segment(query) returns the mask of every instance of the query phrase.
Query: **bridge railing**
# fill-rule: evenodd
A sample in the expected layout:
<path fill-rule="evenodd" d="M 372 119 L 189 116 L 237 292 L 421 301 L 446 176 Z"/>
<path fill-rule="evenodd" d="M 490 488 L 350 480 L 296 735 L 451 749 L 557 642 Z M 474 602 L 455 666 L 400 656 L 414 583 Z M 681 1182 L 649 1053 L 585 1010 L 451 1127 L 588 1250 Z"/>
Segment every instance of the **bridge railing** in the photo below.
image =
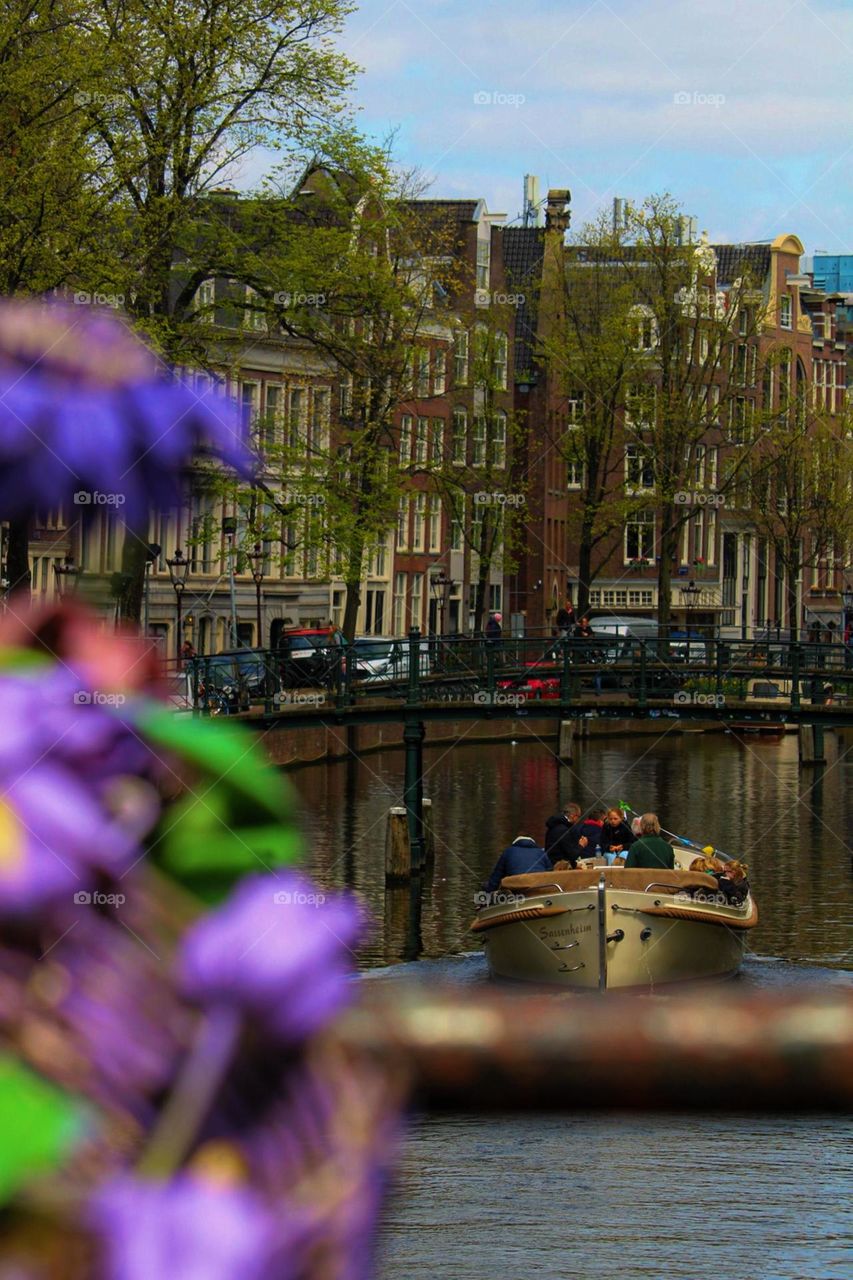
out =
<path fill-rule="evenodd" d="M 853 700 L 853 665 L 849 649 L 838 644 L 683 639 L 661 634 L 642 638 L 596 634 L 589 638 L 519 637 L 425 637 L 414 631 L 406 639 L 355 645 L 328 645 L 310 653 L 247 649 L 187 659 L 182 675 L 187 705 L 204 714 L 232 714 L 261 709 L 268 713 L 315 707 L 347 708 L 384 699 L 411 706 L 434 702 L 473 702 L 488 706 L 533 704 L 556 700 L 567 706 L 585 696 L 617 695 L 642 707 L 651 701 L 679 703 L 716 699 L 717 705 L 749 698 L 798 705 Z"/>

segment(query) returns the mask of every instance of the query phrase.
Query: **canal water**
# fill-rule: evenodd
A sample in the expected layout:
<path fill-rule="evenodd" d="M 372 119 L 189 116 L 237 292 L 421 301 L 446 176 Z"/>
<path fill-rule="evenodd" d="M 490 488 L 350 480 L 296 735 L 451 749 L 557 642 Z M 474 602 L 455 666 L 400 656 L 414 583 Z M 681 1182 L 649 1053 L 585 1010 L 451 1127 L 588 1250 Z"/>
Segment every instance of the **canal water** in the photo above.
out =
<path fill-rule="evenodd" d="M 311 872 L 323 885 L 352 885 L 370 902 L 377 927 L 360 960 L 370 981 L 439 980 L 475 985 L 486 981 L 483 962 L 467 931 L 477 892 L 500 849 L 520 833 L 542 838 L 545 818 L 570 798 L 584 805 L 629 801 L 636 809 L 657 811 L 666 827 L 747 860 L 761 915 L 738 986 L 849 985 L 853 980 L 853 749 L 842 746 L 822 769 L 799 770 L 796 737 L 675 734 L 663 723 L 660 736 L 584 741 L 572 766 L 555 764 L 551 745 L 531 737 L 521 719 L 516 745 L 461 744 L 427 749 L 425 794 L 433 800 L 436 863 L 417 903 L 405 889 L 384 893 L 384 833 L 387 808 L 402 801 L 403 755 L 395 751 L 290 772 L 300 798 Z M 379 1280 L 577 1280 L 632 1280 L 676 1277 L 691 1280 L 841 1280 L 853 1274 L 853 1125 L 836 1117 L 579 1115 L 426 1117 L 415 1123 L 403 1153 L 398 1192 L 385 1227 Z"/>

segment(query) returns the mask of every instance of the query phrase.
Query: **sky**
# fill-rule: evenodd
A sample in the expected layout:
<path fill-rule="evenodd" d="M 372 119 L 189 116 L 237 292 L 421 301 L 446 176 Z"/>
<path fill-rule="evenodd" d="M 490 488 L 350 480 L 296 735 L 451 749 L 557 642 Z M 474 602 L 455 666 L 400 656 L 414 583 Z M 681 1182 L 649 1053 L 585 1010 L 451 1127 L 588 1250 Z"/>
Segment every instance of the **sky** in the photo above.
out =
<path fill-rule="evenodd" d="M 484 197 L 489 210 L 520 217 L 524 173 L 538 174 L 543 198 L 549 187 L 571 189 L 574 231 L 619 196 L 640 202 L 646 195 L 668 191 L 715 241 L 762 241 L 793 231 L 808 251 L 853 252 L 850 200 L 853 177 L 853 8 L 849 0 L 482 0 L 360 0 L 339 43 L 363 69 L 355 90 L 361 129 L 376 138 L 396 130 L 395 152 L 401 164 L 422 170 L 434 197 Z"/>

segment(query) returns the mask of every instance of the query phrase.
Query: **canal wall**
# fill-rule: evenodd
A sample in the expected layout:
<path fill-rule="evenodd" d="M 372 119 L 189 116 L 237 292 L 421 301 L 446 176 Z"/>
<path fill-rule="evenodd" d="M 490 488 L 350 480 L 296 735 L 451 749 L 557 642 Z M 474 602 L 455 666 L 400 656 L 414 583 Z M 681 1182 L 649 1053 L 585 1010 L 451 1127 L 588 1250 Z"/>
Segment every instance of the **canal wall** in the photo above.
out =
<path fill-rule="evenodd" d="M 345 758 L 351 754 L 359 756 L 374 752 L 403 748 L 403 723 L 383 723 L 342 726 L 320 723 L 307 727 L 293 727 L 282 721 L 266 727 L 260 736 L 261 745 L 271 763 L 286 767 Z M 493 743 L 533 739 L 557 742 L 560 721 L 526 716 L 515 719 L 426 721 L 424 745 Z M 725 725 L 714 722 L 699 726 L 695 721 L 657 718 L 640 720 L 582 717 L 574 721 L 575 738 L 615 738 L 657 736 L 666 733 L 725 732 Z"/>

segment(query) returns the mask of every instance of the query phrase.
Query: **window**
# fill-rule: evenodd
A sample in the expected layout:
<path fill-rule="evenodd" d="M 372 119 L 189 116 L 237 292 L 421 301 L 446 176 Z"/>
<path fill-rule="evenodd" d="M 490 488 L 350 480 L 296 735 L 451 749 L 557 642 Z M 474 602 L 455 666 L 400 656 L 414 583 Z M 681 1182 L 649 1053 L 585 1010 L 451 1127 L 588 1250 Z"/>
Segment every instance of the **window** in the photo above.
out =
<path fill-rule="evenodd" d="M 263 308 L 263 301 L 260 295 L 251 286 L 246 286 L 245 292 L 246 304 L 243 319 L 243 327 L 251 330 L 266 332 L 268 327 L 266 314 Z"/>
<path fill-rule="evenodd" d="M 265 450 L 271 450 L 276 444 L 281 425 L 283 402 L 283 390 L 280 385 L 267 383 L 265 389 L 265 408 L 263 434 L 263 446 Z"/>
<path fill-rule="evenodd" d="M 434 465 L 440 465 L 443 460 L 444 452 L 444 434 L 445 424 L 443 419 L 439 418 L 432 418 L 432 424 L 431 447 L 431 460 Z"/>
<path fill-rule="evenodd" d="M 412 550 L 417 551 L 424 551 L 424 534 L 426 498 L 425 493 L 418 493 L 413 500 L 413 529 Z"/>
<path fill-rule="evenodd" d="M 305 447 L 306 425 L 306 394 L 303 388 L 292 388 L 289 393 L 288 414 L 288 436 L 289 446 L 293 449 L 301 450 Z"/>
<path fill-rule="evenodd" d="M 393 632 L 396 637 L 404 634 L 406 629 L 406 573 L 396 573 L 394 583 L 393 612 Z"/>
<path fill-rule="evenodd" d="M 630 514 L 627 519 L 624 540 L 624 558 L 626 563 L 635 560 L 653 560 L 654 554 L 655 517 L 653 511 L 641 511 Z"/>
<path fill-rule="evenodd" d="M 739 312 L 738 320 L 739 322 L 739 333 L 742 337 L 748 335 L 750 324 L 750 312 L 748 307 L 742 307 Z"/>
<path fill-rule="evenodd" d="M 505 468 L 506 461 L 507 414 L 502 410 L 497 410 L 493 416 L 491 450 L 491 465 L 496 468 Z"/>
<path fill-rule="evenodd" d="M 467 329 L 459 328 L 454 335 L 454 382 L 457 387 L 467 385 L 469 374 L 469 335 Z"/>
<path fill-rule="evenodd" d="M 651 456 L 648 451 L 639 445 L 630 443 L 626 446 L 625 467 L 625 484 L 628 491 L 635 492 L 642 490 L 648 490 L 654 488 L 654 470 Z"/>
<path fill-rule="evenodd" d="M 200 311 L 204 309 L 212 312 L 215 300 L 215 279 L 204 279 L 196 290 L 194 300 L 196 309 Z M 212 319 L 212 314 L 205 318 Z"/>
<path fill-rule="evenodd" d="M 428 527 L 427 550 L 431 552 L 440 550 L 441 544 L 441 500 L 433 496 L 430 503 Z"/>
<path fill-rule="evenodd" d="M 328 389 L 315 389 L 312 398 L 312 411 L 311 434 L 309 445 L 309 452 L 319 454 L 327 450 L 329 441 L 330 393 Z"/>
<path fill-rule="evenodd" d="M 484 466 L 486 462 L 487 436 L 487 427 L 485 415 L 481 413 L 474 416 L 472 438 L 472 466 Z"/>
<path fill-rule="evenodd" d="M 716 564 L 717 513 L 714 508 L 709 508 L 707 512 L 707 523 L 708 529 L 706 541 L 706 551 L 705 555 L 706 563 L 710 568 Z"/>
<path fill-rule="evenodd" d="M 400 498 L 398 506 L 396 538 L 396 546 L 398 550 L 404 551 L 408 550 L 409 542 L 409 504 L 408 500 L 405 496 Z"/>
<path fill-rule="evenodd" d="M 704 542 L 705 538 L 705 511 L 701 509 L 692 517 L 691 526 L 692 541 L 690 559 L 694 562 L 703 560 L 705 556 Z"/>
<path fill-rule="evenodd" d="M 694 451 L 694 482 L 698 488 L 703 488 L 705 479 L 705 463 L 706 449 L 703 444 L 696 444 Z"/>
<path fill-rule="evenodd" d="M 412 459 L 412 426 L 413 420 L 411 415 L 407 414 L 403 414 L 401 419 L 400 434 L 400 448 L 399 453 L 401 466 L 409 464 Z"/>
<path fill-rule="evenodd" d="M 567 401 L 567 425 L 569 429 L 576 427 L 582 423 L 584 414 L 585 404 L 584 392 L 581 390 L 575 390 L 569 393 L 569 397 Z"/>
<path fill-rule="evenodd" d="M 411 598 L 411 627 L 421 629 L 423 606 L 423 574 L 417 573 L 412 575 Z"/>
<path fill-rule="evenodd" d="M 443 349 L 438 349 L 434 352 L 433 371 L 433 394 L 438 396 L 445 394 L 446 384 L 446 351 Z"/>
<path fill-rule="evenodd" d="M 244 381 L 241 385 L 241 416 L 244 432 L 249 433 L 254 427 L 257 421 L 260 388 L 258 383 Z"/>
<path fill-rule="evenodd" d="M 636 429 L 642 429 L 652 425 L 655 411 L 656 389 L 652 384 L 646 383 L 630 384 L 626 390 L 625 409 L 627 425 Z"/>
<path fill-rule="evenodd" d="M 508 343 L 507 335 L 499 332 L 494 335 L 492 365 L 492 376 L 495 387 L 499 389 L 507 389 Z"/>
<path fill-rule="evenodd" d="M 823 312 L 818 312 L 811 315 L 814 338 L 823 340 L 825 336 L 825 327 L 826 317 Z"/>
<path fill-rule="evenodd" d="M 339 391 L 340 396 L 339 405 L 339 410 L 341 418 L 347 419 L 351 417 L 353 406 L 353 381 L 351 375 L 341 380 Z"/>
<path fill-rule="evenodd" d="M 730 407 L 730 422 L 729 439 L 730 443 L 740 445 L 749 443 L 751 439 L 752 409 L 752 402 L 745 396 L 736 396 Z"/>
<path fill-rule="evenodd" d="M 633 315 L 634 335 L 634 349 L 640 351 L 648 351 L 654 349 L 657 344 L 657 324 L 653 313 L 648 307 L 636 307 Z"/>
<path fill-rule="evenodd" d="M 414 461 L 419 464 L 423 464 L 427 462 L 428 452 L 429 430 L 429 419 L 425 417 L 419 417 L 417 421 L 417 427 L 415 441 L 415 448 Z"/>
<path fill-rule="evenodd" d="M 463 524 L 462 519 L 455 513 L 450 523 L 450 550 L 456 552 L 460 552 L 464 550 L 464 537 Z"/>
<path fill-rule="evenodd" d="M 451 463 L 457 465 L 464 465 L 466 461 L 467 447 L 467 437 L 468 423 L 467 410 L 463 408 L 457 408 L 453 410 L 452 421 L 451 448 Z"/>
<path fill-rule="evenodd" d="M 430 354 L 429 349 L 421 348 L 416 351 L 416 395 L 421 396 L 430 396 Z"/>
<path fill-rule="evenodd" d="M 580 459 L 571 459 L 567 461 L 566 487 L 570 490 L 579 490 L 584 487 L 585 479 L 585 465 Z"/>
<path fill-rule="evenodd" d="M 710 346 L 708 338 L 706 334 L 702 333 L 699 339 L 699 347 L 700 361 L 704 363 L 708 360 L 710 350 Z"/>
<path fill-rule="evenodd" d="M 476 255 L 476 289 L 481 290 L 488 290 L 490 281 L 490 258 L 491 242 L 490 231 L 487 227 L 488 238 L 478 239 Z"/>
<path fill-rule="evenodd" d="M 781 295 L 780 302 L 780 326 L 784 329 L 791 330 L 793 326 L 793 306 L 791 294 L 785 294 Z"/>
<path fill-rule="evenodd" d="M 384 628 L 385 600 L 385 590 L 368 587 L 365 594 L 365 620 L 364 627 L 366 635 L 382 635 Z"/>

